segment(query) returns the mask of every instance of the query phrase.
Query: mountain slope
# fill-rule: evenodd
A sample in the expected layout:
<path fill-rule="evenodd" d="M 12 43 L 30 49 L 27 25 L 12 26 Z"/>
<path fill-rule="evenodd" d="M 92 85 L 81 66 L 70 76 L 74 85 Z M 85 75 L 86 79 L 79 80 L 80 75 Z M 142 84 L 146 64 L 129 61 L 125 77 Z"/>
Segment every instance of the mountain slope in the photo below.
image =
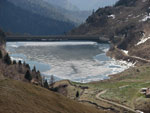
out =
<path fill-rule="evenodd" d="M 36 86 L 30 84 L 12 80 L 8 79 L 0 79 L 0 93 L 1 91 L 0 98 L 0 113 L 42 113 L 105 113 L 102 111 L 96 110 L 95 108 L 83 105 L 72 100 L 70 100 L 58 94 L 52 92 L 46 89 Z"/>
<path fill-rule="evenodd" d="M 9 2 L 20 8 L 36 14 L 50 18 L 57 20 L 66 21 L 68 21 L 67 17 L 66 17 L 60 12 L 58 11 L 61 10 L 57 8 L 51 4 L 47 2 L 45 2 L 42 0 L 8 0 Z"/>
<path fill-rule="evenodd" d="M 71 0 L 43 0 L 46 1 L 55 6 L 58 6 L 63 8 L 67 10 L 76 11 L 78 11 L 79 10 L 77 6 L 73 5 L 70 1 Z"/>
<path fill-rule="evenodd" d="M 29 11 L 40 15 L 43 16 L 55 19 L 56 20 L 67 22 L 73 22 L 74 24 L 78 24 L 84 21 L 85 21 L 85 19 L 89 16 L 91 12 L 89 11 L 82 11 L 84 12 L 77 10 L 72 10 L 74 9 L 74 8 L 73 7 L 75 7 L 68 2 L 69 1 L 61 0 L 54 1 L 50 0 L 7 0 L 10 2 L 19 7 Z"/>
<path fill-rule="evenodd" d="M 57 20 L 47 17 L 37 14 L 33 12 L 28 11 L 16 6 L 8 1 L 6 0 L 1 0 L 0 3 L 0 27 L 4 29 L 4 31 L 16 33 L 20 33 L 24 34 L 25 33 L 35 35 L 43 35 L 58 34 L 62 34 L 73 28 L 75 26 L 72 23 L 68 22 L 61 21 Z"/>
<path fill-rule="evenodd" d="M 150 4 L 149 0 L 119 0 L 116 4 L 115 6 L 111 7 L 100 8 L 87 19 L 85 24 L 83 24 L 77 28 L 71 31 L 70 34 L 74 35 L 79 34 L 90 35 L 99 35 L 102 37 L 108 38 L 111 40 L 112 44 L 121 49 L 127 50 L 129 51 L 129 55 L 136 56 L 140 56 L 140 57 L 149 59 L 150 53 L 150 52 L 144 52 L 148 50 L 149 50 L 149 46 L 145 46 L 149 44 L 144 43 L 149 40 L 150 34 L 150 8 Z M 143 42 L 142 43 L 138 45 L 138 43 L 143 40 Z"/>
<path fill-rule="evenodd" d="M 119 1 L 117 0 L 69 0 L 71 3 L 79 7 L 79 9 L 84 10 L 91 10 L 95 9 L 95 10 L 101 7 L 114 5 L 116 1 Z"/>

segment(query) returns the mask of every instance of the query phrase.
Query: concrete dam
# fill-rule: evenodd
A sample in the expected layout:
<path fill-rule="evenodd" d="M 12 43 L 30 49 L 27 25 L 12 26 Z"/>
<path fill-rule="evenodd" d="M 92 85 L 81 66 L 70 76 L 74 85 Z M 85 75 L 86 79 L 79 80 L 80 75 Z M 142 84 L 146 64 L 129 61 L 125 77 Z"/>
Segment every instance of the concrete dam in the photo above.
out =
<path fill-rule="evenodd" d="M 7 36 L 6 39 L 7 42 L 20 41 L 20 42 L 23 41 L 93 41 L 101 43 L 109 43 L 109 39 L 100 37 L 101 36 L 93 36 L 77 35 L 53 35 L 53 36 L 51 35 L 49 36 Z"/>

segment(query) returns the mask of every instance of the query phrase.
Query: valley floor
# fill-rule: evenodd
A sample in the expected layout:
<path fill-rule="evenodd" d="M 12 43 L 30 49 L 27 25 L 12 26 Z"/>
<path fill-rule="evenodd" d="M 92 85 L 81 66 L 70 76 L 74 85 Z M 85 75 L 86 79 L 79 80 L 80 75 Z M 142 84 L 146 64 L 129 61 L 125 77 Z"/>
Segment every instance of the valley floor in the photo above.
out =
<path fill-rule="evenodd" d="M 65 89 L 67 93 L 66 94 L 69 98 L 76 99 L 80 102 L 85 104 L 89 104 L 93 106 L 95 106 L 100 109 L 114 111 L 112 112 L 119 113 L 125 113 L 123 112 L 131 113 L 135 113 L 138 111 L 142 111 L 145 113 L 149 113 L 150 111 L 149 106 L 150 108 L 150 98 L 146 98 L 146 96 L 140 92 L 142 88 L 149 88 L 150 86 L 150 75 L 149 77 L 150 69 L 150 63 L 146 63 L 141 65 L 141 61 L 136 67 L 132 67 L 125 71 L 117 74 L 115 75 L 110 75 L 111 79 L 97 82 L 86 83 L 86 84 L 71 82 L 65 81 L 61 81 L 57 83 L 56 87 L 63 84 L 69 84 L 67 88 Z M 77 91 L 78 91 L 80 95 L 77 99 L 75 96 Z M 61 93 L 61 92 L 62 91 L 58 92 Z"/>

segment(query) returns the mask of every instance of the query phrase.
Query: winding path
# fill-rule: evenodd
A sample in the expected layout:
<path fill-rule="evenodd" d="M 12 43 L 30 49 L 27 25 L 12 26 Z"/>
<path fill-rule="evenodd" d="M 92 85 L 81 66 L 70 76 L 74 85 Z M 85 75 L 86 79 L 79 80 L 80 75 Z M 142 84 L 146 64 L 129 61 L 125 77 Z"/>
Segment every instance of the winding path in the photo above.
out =
<path fill-rule="evenodd" d="M 114 105 L 121 108 L 125 109 L 134 113 L 138 113 L 133 109 L 128 107 L 115 102 L 110 101 L 102 98 L 100 98 L 100 94 L 101 95 L 107 92 L 107 90 L 105 90 L 100 92 L 96 95 L 96 99 L 100 100 L 101 101 L 105 102 L 109 104 Z"/>
<path fill-rule="evenodd" d="M 114 48 L 117 50 L 118 50 L 125 56 L 136 60 L 145 62 L 146 63 L 150 63 L 150 60 L 145 59 L 137 56 L 131 56 L 120 49 L 116 47 Z"/>

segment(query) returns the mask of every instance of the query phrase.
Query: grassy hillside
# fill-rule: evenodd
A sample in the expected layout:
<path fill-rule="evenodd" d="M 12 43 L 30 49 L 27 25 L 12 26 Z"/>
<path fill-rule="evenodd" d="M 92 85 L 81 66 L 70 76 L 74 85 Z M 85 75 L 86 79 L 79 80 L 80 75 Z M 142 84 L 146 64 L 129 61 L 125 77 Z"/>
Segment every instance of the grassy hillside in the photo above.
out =
<path fill-rule="evenodd" d="M 80 99 L 85 100 L 91 100 L 107 108 L 111 105 L 107 105 L 102 101 L 101 100 L 97 101 L 96 96 L 98 93 L 103 91 L 105 92 L 98 97 L 117 103 L 118 103 L 122 105 L 127 106 L 134 109 L 143 111 L 145 113 L 150 113 L 150 98 L 146 98 L 146 96 L 145 95 L 140 93 L 141 89 L 144 88 L 149 88 L 150 86 L 150 75 L 149 77 L 150 69 L 150 65 L 145 65 L 143 66 L 131 68 L 121 73 L 111 76 L 111 79 L 109 80 L 102 81 L 84 84 L 74 83 L 72 84 L 76 84 L 78 86 L 85 86 L 90 88 L 86 90 L 85 90 L 81 96 Z"/>
<path fill-rule="evenodd" d="M 60 92 L 58 91 L 59 93 L 63 94 L 63 90 L 67 92 L 66 95 L 67 97 L 72 98 L 76 98 L 75 95 L 78 90 L 80 95 L 77 101 L 89 102 L 93 102 L 89 104 L 91 104 L 95 103 L 100 106 L 104 108 L 105 108 L 105 110 L 112 108 L 113 111 L 115 111 L 115 113 L 118 111 L 121 113 L 134 113 L 130 111 L 126 111 L 124 110 L 128 110 L 121 107 L 119 105 L 127 107 L 130 109 L 143 111 L 145 113 L 150 113 L 150 98 L 146 98 L 145 94 L 143 94 L 140 92 L 142 88 L 150 88 L 150 74 L 149 76 L 150 70 L 150 65 L 148 64 L 145 65 L 137 67 L 133 67 L 121 73 L 119 73 L 115 75 L 109 76 L 112 77 L 108 80 L 101 81 L 88 83 L 83 84 L 81 83 L 70 82 L 63 80 L 65 81 L 60 81 L 56 83 L 55 84 L 54 86 L 62 85 L 66 84 L 68 86 L 64 89 L 60 89 Z M 86 89 L 82 89 L 86 87 L 89 87 Z"/>
<path fill-rule="evenodd" d="M 26 83 L 9 79 L 5 79 L 1 77 L 0 80 L 0 113 L 105 113 L 103 112 L 95 109 L 95 108 L 83 105 L 76 102 L 72 100 L 70 100 L 60 95 L 43 88 Z"/>

